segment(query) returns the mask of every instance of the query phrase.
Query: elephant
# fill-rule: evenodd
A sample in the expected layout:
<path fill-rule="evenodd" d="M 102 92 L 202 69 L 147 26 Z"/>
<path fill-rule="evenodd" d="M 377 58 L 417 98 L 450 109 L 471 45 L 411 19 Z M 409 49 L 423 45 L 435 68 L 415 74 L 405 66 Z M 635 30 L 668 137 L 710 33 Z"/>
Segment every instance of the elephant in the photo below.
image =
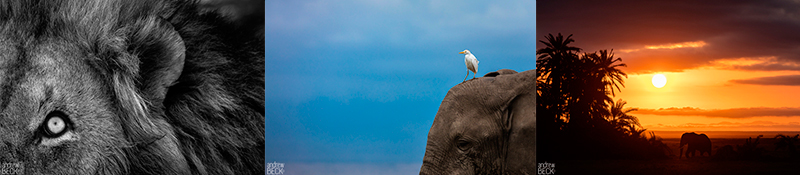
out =
<path fill-rule="evenodd" d="M 448 91 L 439 108 L 428 134 L 426 149 L 419 175 L 429 174 L 536 174 L 536 116 L 536 74 L 535 69 L 519 73 L 508 69 L 503 69 L 487 74 L 483 77 L 466 81 L 455 86 Z"/>
<path fill-rule="evenodd" d="M 737 155 L 737 153 L 734 149 L 732 145 L 726 145 L 717 149 L 717 153 L 714 155 L 713 160 L 728 160 L 735 159 Z"/>
<path fill-rule="evenodd" d="M 679 160 L 683 152 L 683 146 L 688 144 L 687 152 L 686 150 L 685 155 L 688 159 L 690 152 L 693 157 L 695 155 L 695 151 L 700 151 L 701 157 L 704 153 L 708 153 L 709 156 L 711 156 L 711 142 L 709 138 L 706 134 L 697 134 L 693 132 L 689 133 L 684 133 L 681 137 L 680 146 Z"/>

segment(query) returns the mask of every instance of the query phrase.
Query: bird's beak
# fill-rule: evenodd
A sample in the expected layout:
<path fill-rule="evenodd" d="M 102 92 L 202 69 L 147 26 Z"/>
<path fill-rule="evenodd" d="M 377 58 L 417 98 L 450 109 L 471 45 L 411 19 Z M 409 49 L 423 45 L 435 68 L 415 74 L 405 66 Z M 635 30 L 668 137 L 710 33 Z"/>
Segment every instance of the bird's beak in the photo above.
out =
<path fill-rule="evenodd" d="M 466 52 L 463 51 L 459 52 L 459 54 L 466 54 L 464 53 Z"/>

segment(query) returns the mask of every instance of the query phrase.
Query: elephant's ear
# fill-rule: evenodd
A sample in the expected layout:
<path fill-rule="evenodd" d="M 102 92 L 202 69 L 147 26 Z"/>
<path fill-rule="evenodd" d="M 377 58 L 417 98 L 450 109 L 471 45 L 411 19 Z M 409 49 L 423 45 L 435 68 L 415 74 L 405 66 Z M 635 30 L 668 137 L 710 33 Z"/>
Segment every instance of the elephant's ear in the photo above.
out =
<path fill-rule="evenodd" d="M 536 162 L 536 118 L 535 116 L 536 112 L 535 95 L 529 94 L 523 94 L 518 96 L 509 104 L 505 119 L 506 133 L 508 133 L 507 138 L 506 170 L 521 170 L 524 172 L 515 172 L 518 173 L 522 173 L 535 174 Z"/>
<path fill-rule="evenodd" d="M 508 103 L 503 121 L 507 135 L 506 154 L 506 170 L 519 170 L 522 172 L 510 172 L 513 174 L 535 174 L 536 170 L 536 103 L 535 88 L 535 79 L 526 76 L 532 76 L 535 78 L 535 72 L 527 71 L 522 73 L 514 75 L 515 80 L 513 84 L 518 85 L 511 92 L 515 93 Z"/>

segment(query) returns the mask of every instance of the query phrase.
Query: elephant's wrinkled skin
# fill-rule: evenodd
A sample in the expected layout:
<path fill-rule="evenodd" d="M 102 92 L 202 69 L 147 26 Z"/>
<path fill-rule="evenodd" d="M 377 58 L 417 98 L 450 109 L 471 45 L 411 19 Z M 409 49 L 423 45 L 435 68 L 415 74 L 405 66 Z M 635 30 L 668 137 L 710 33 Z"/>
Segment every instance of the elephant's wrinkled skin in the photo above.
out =
<path fill-rule="evenodd" d="M 697 134 L 693 132 L 691 133 L 684 133 L 681 138 L 680 144 L 680 148 L 679 159 L 683 153 L 683 146 L 688 144 L 687 152 L 686 150 L 685 155 L 687 158 L 691 156 L 695 156 L 695 151 L 700 151 L 701 157 L 704 153 L 708 153 L 709 156 L 711 156 L 711 142 L 708 136 L 704 134 Z"/>
<path fill-rule="evenodd" d="M 462 83 L 450 89 L 442 102 L 429 132 L 426 150 L 420 174 L 536 174 L 535 107 L 535 70 L 526 71 L 521 73 L 506 69 L 502 69 L 488 74 L 483 77 Z"/>

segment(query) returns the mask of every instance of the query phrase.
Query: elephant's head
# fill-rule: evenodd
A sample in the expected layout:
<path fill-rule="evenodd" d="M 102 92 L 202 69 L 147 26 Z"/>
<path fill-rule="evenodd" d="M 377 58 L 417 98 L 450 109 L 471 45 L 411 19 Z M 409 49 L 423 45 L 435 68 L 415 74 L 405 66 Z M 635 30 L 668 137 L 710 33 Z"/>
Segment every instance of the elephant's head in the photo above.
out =
<path fill-rule="evenodd" d="M 683 154 L 683 149 L 685 145 L 689 145 L 688 146 L 686 154 L 688 158 L 690 151 L 693 156 L 695 151 L 700 151 L 702 156 L 703 152 L 708 152 L 710 156 L 711 147 L 711 143 L 709 137 L 705 134 L 699 134 L 693 132 L 689 133 L 685 133 L 681 136 L 681 140 L 679 146 L 680 150 L 679 155 L 679 160 Z"/>
<path fill-rule="evenodd" d="M 684 146 L 688 144 L 692 138 L 692 137 L 696 137 L 693 135 L 697 135 L 693 132 L 691 133 L 684 133 L 681 137 L 680 143 L 679 146 L 679 159 L 681 158 L 684 152 Z"/>
<path fill-rule="evenodd" d="M 535 94 L 535 70 L 518 73 L 512 70 L 503 69 L 496 72 L 488 73 L 484 77 L 464 82 L 450 89 L 442 102 L 429 132 L 426 150 L 420 174 L 535 174 L 535 156 L 536 152 L 535 129 Z"/>
<path fill-rule="evenodd" d="M 679 146 L 680 148 L 684 148 L 683 147 L 693 141 L 690 140 L 694 140 L 698 135 L 696 133 L 692 132 L 693 133 L 686 133 L 682 134 Z"/>

